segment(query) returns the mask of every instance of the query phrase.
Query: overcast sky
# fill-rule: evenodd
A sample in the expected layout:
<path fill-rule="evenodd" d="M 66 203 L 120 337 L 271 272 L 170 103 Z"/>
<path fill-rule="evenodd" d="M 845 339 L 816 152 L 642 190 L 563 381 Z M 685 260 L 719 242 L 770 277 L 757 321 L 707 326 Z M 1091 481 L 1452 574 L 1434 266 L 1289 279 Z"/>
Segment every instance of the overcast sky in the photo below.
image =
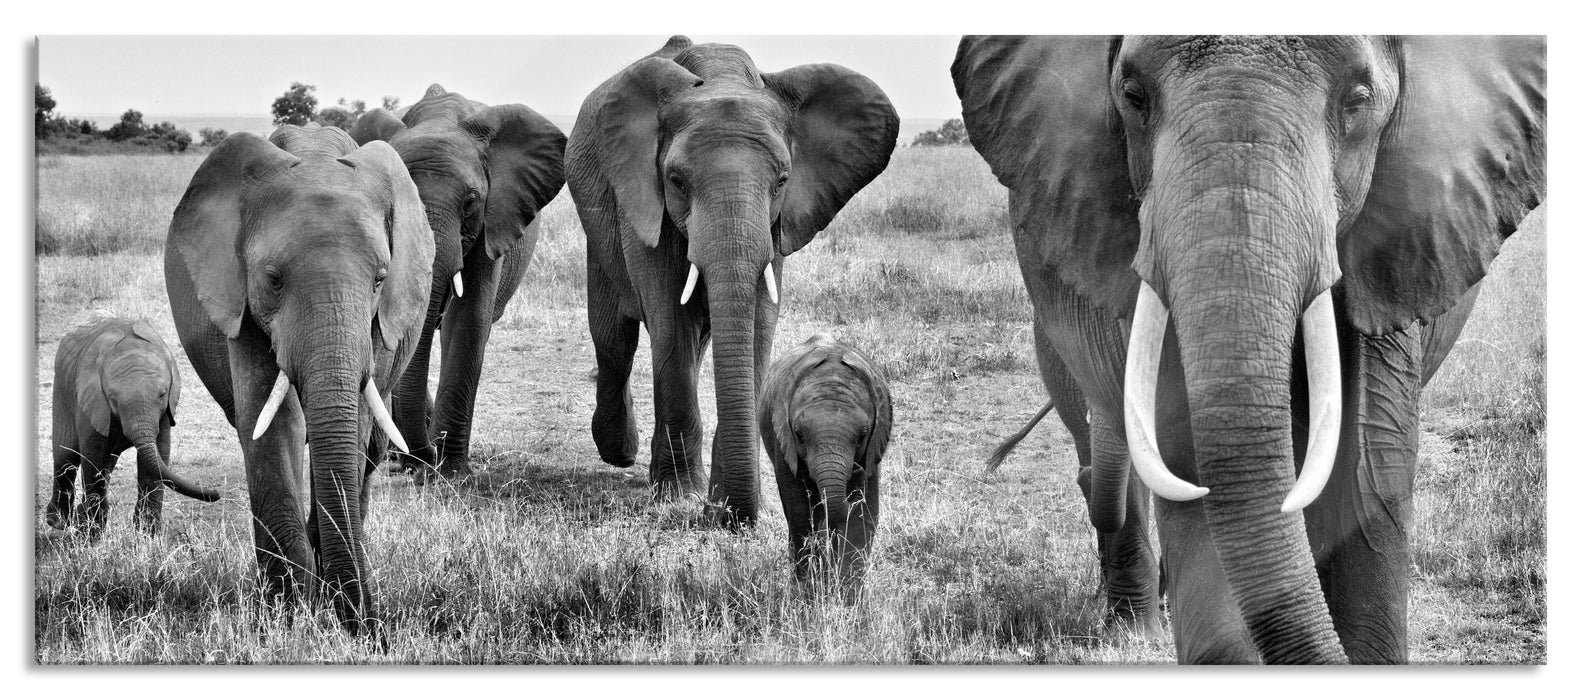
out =
<path fill-rule="evenodd" d="M 268 116 L 270 103 L 296 81 L 314 85 L 322 107 L 342 98 L 364 100 L 373 108 L 384 95 L 397 95 L 405 106 L 414 103 L 433 82 L 487 104 L 519 102 L 547 115 L 575 115 L 588 92 L 619 69 L 663 45 L 667 35 L 644 36 L 394 37 L 173 36 L 141 37 L 43 36 L 39 38 L 38 75 L 59 103 L 55 112 L 67 115 L 116 114 L 133 107 L 147 114 L 212 114 Z M 960 113 L 948 71 L 959 36 L 767 36 L 691 35 L 693 41 L 731 43 L 746 49 L 762 71 L 773 72 L 804 63 L 829 62 L 842 64 L 867 75 L 886 91 L 902 118 L 948 118 Z"/>

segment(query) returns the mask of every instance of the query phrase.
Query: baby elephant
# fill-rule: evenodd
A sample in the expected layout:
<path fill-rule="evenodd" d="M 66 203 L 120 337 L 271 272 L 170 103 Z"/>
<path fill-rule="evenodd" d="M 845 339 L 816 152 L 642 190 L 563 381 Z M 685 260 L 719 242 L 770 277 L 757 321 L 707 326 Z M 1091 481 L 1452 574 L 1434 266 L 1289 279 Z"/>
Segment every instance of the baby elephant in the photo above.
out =
<path fill-rule="evenodd" d="M 879 517 L 879 465 L 888 444 L 892 422 L 892 403 L 885 379 L 870 359 L 857 350 L 820 332 L 775 361 L 768 369 L 759 409 L 761 437 L 771 458 L 790 535 L 790 552 L 798 580 L 806 582 L 814 565 L 838 573 L 848 599 L 854 597 L 863 577 Z"/>
<path fill-rule="evenodd" d="M 46 518 L 50 526 L 64 529 L 79 517 L 90 538 L 98 539 L 106 522 L 108 477 L 120 453 L 131 447 L 137 447 L 138 498 L 134 511 L 134 524 L 149 535 L 158 531 L 165 483 L 184 496 L 211 502 L 219 499 L 218 492 L 191 485 L 169 471 L 170 432 L 180 392 L 180 380 L 174 357 L 150 324 L 101 314 L 72 329 L 60 342 L 56 357 L 53 402 L 53 449 L 54 483 Z M 80 514 L 72 513 L 78 467 L 82 467 L 85 494 Z"/>

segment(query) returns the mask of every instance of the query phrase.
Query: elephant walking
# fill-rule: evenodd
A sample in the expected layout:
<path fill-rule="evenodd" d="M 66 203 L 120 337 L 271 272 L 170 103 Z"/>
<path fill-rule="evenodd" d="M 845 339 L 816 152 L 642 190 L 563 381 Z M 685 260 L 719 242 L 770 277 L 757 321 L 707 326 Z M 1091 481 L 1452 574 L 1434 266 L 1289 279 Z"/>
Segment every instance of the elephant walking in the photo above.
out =
<path fill-rule="evenodd" d="M 706 494 L 715 518 L 752 524 L 757 518 L 760 497 L 756 405 L 778 314 L 779 282 L 784 257 L 805 246 L 857 192 L 886 168 L 900 124 L 887 96 L 868 78 L 835 64 L 803 65 L 776 73 L 761 73 L 746 52 L 736 46 L 693 43 L 679 36 L 598 86 L 585 100 L 567 146 L 569 186 L 587 237 L 589 323 L 598 361 L 597 400 L 591 431 L 603 461 L 624 468 L 636 462 L 638 435 L 628 382 L 641 323 L 649 333 L 653 359 L 655 420 L 648 480 L 657 499 Z M 713 338 L 718 419 L 707 492 L 703 480 L 697 381 L 699 360 Z"/>
<path fill-rule="evenodd" d="M 400 155 L 418 188 L 435 247 L 430 298 L 413 358 L 394 393 L 397 425 L 414 449 L 401 458 L 422 484 L 435 469 L 447 476 L 471 474 L 469 455 L 473 415 L 486 347 L 493 327 L 520 285 L 531 261 L 539 233 L 538 216 L 563 187 L 564 134 L 545 118 L 522 104 L 485 106 L 435 84 L 399 118 L 381 108 L 364 113 L 351 132 L 358 145 L 384 140 Z M 436 397 L 428 395 L 430 355 L 436 328 L 441 332 L 441 369 Z"/>
<path fill-rule="evenodd" d="M 951 69 L 971 141 L 1009 192 L 1017 255 L 1042 333 L 1085 394 L 1095 424 L 1091 508 L 1099 527 L 1133 527 L 1133 474 L 1155 494 L 1162 562 L 1178 656 L 1184 662 L 1283 663 L 1399 663 L 1407 660 L 1406 612 L 1419 393 L 1460 332 L 1488 264 L 1545 192 L 1546 46 L 1540 37 L 967 37 Z M 1125 440 L 1112 460 L 1097 454 L 1101 421 Z"/>
<path fill-rule="evenodd" d="M 364 541 L 369 474 L 385 451 L 383 435 L 406 449 L 386 407 L 386 394 L 411 357 L 422 330 L 435 249 L 416 186 L 396 152 L 383 142 L 357 147 L 343 130 L 283 126 L 267 140 L 245 132 L 229 137 L 204 158 L 175 212 L 165 250 L 165 277 L 176 328 L 193 368 L 238 434 L 246 470 L 257 558 L 269 593 L 291 600 L 311 584 L 325 591 L 345 629 L 382 634 Z M 302 493 L 303 442 L 310 447 L 309 494 Z"/>

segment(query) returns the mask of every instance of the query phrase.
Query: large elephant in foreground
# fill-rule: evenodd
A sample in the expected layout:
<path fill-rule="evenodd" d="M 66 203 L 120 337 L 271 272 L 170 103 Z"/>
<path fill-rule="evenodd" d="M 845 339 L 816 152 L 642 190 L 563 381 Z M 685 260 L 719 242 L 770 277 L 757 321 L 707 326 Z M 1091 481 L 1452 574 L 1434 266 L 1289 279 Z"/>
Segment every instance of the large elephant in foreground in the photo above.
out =
<path fill-rule="evenodd" d="M 638 433 L 628 385 L 641 322 L 649 333 L 653 360 L 655 419 L 649 480 L 657 499 L 704 493 L 697 385 L 699 360 L 712 335 L 718 417 L 707 496 L 714 516 L 730 522 L 755 522 L 759 504 L 757 401 L 777 318 L 778 280 L 784 257 L 804 247 L 856 193 L 885 168 L 895 145 L 899 121 L 886 95 L 869 78 L 832 64 L 803 65 L 775 73 L 761 73 L 742 48 L 717 44 L 696 45 L 680 36 L 600 85 L 585 100 L 567 146 L 568 180 L 587 237 L 589 322 L 598 362 L 597 401 L 591 429 L 602 460 L 622 468 L 636 462 Z"/>
<path fill-rule="evenodd" d="M 267 140 L 245 133 L 231 136 L 212 151 L 197 170 L 173 217 L 165 253 L 166 283 L 177 332 L 194 369 L 238 433 L 246 471 L 257 555 L 269 593 L 293 599 L 308 584 L 322 585 L 343 625 L 352 631 L 379 631 L 363 535 L 369 474 L 384 451 L 384 435 L 405 449 L 385 405 L 386 395 L 416 348 L 428 300 L 434 248 L 417 189 L 396 152 L 383 142 L 357 147 L 343 130 L 283 126 Z M 303 443 L 310 447 L 309 494 L 302 493 Z"/>
<path fill-rule="evenodd" d="M 383 139 L 401 156 L 418 188 L 435 246 L 430 299 L 414 357 L 395 392 L 395 420 L 414 450 L 402 458 L 421 484 L 435 467 L 445 476 L 471 473 L 468 454 L 475 401 L 492 324 L 501 318 L 531 262 L 539 231 L 537 216 L 562 188 L 565 136 L 556 126 L 528 107 L 518 104 L 485 106 L 435 84 L 399 118 L 380 108 L 363 114 L 351 132 L 358 145 Z M 442 333 L 441 369 L 437 393 L 431 404 L 427 384 L 433 335 L 437 327 Z"/>
<path fill-rule="evenodd" d="M 966 37 L 951 69 L 972 142 L 1009 190 L 1015 245 L 1042 333 L 1082 388 L 1094 420 L 1091 515 L 1102 531 L 1141 527 L 1128 476 L 1134 473 L 1155 493 L 1165 582 L 1179 658 L 1188 662 L 1405 662 L 1407 602 L 1419 391 L 1452 345 L 1475 300 L 1476 286 L 1503 242 L 1545 195 L 1546 49 L 1543 38 Z"/>

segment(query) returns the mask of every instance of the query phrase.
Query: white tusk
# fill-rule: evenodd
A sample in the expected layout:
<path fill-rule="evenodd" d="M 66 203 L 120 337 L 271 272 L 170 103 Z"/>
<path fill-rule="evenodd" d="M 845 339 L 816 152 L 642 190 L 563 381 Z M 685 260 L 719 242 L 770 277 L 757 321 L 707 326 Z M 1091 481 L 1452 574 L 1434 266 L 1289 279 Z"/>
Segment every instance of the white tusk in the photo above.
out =
<path fill-rule="evenodd" d="M 764 268 L 764 277 L 771 302 L 777 305 L 779 304 L 779 297 L 772 262 Z"/>
<path fill-rule="evenodd" d="M 1289 513 L 1300 511 L 1315 500 L 1323 491 L 1332 469 L 1338 446 L 1342 411 L 1341 375 L 1337 331 L 1331 292 L 1327 289 L 1317 297 L 1303 314 L 1302 323 L 1309 400 L 1308 421 L 1309 427 L 1306 454 L 1302 469 L 1293 488 L 1281 505 L 1282 512 Z"/>
<path fill-rule="evenodd" d="M 690 265 L 688 276 L 683 289 L 680 299 L 680 303 L 685 306 L 693 292 L 699 276 L 699 270 L 695 263 Z"/>
<path fill-rule="evenodd" d="M 453 277 L 453 289 L 456 297 L 460 298 L 463 297 L 463 286 L 461 272 L 457 271 Z"/>
<path fill-rule="evenodd" d="M 407 445 L 395 425 L 372 379 L 364 384 L 363 395 L 369 405 L 370 411 L 376 423 L 388 437 L 393 445 L 397 447 L 401 452 L 410 452 Z"/>
<path fill-rule="evenodd" d="M 290 381 L 282 369 L 277 377 L 266 401 L 258 416 L 252 436 L 252 440 L 257 440 L 266 432 L 277 412 L 291 388 Z"/>
<path fill-rule="evenodd" d="M 1156 495 L 1171 501 L 1186 501 L 1204 497 L 1210 489 L 1194 485 L 1175 476 L 1165 465 L 1157 445 L 1154 425 L 1157 384 L 1162 346 L 1168 319 L 1168 312 L 1155 292 L 1144 281 L 1140 286 L 1132 324 L 1127 357 L 1124 391 L 1125 430 L 1132 463 L 1139 477 Z"/>

